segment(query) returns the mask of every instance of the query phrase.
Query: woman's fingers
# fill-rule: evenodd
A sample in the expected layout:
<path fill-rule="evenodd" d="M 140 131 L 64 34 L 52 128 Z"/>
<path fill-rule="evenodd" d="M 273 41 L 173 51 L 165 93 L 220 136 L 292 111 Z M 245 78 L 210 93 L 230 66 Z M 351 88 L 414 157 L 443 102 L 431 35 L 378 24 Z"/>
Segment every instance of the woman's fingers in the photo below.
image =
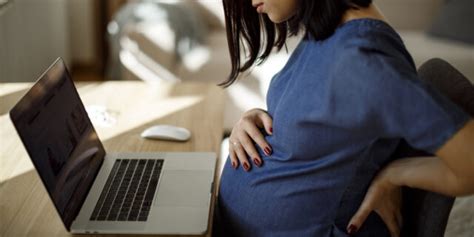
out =
<path fill-rule="evenodd" d="M 263 111 L 257 114 L 257 115 L 259 119 L 259 123 L 256 125 L 263 127 L 268 134 L 273 135 L 273 121 L 269 114 L 267 112 Z"/>
<path fill-rule="evenodd" d="M 243 133 L 241 135 L 240 133 L 239 139 L 245 151 L 252 160 L 255 165 L 259 167 L 263 164 L 262 160 L 259 154 L 256 149 L 254 144 L 251 139 L 247 134 Z"/>
<path fill-rule="evenodd" d="M 234 150 L 236 154 L 238 159 L 245 171 L 250 171 L 251 167 L 249 162 L 247 158 L 247 156 L 240 142 L 236 142 L 234 145 Z"/>
<path fill-rule="evenodd" d="M 235 169 L 237 169 L 239 165 L 238 159 L 235 153 L 233 148 L 232 147 L 230 143 L 229 145 L 229 154 L 231 161 L 232 167 Z"/>
<path fill-rule="evenodd" d="M 378 175 L 372 183 L 367 192 L 361 205 L 358 210 L 349 222 L 347 229 L 348 234 L 354 234 L 362 225 L 372 211 L 377 212 L 388 228 L 392 237 L 398 237 L 400 234 L 401 225 L 402 218 L 400 208 L 401 210 L 401 190 L 399 186 L 396 186 L 388 182 L 384 175 Z"/>
<path fill-rule="evenodd" d="M 265 139 L 259 127 L 264 127 L 268 134 L 272 134 L 273 133 L 271 117 L 266 113 L 268 112 L 258 109 L 254 109 L 245 113 L 244 115 L 234 127 L 229 140 L 229 154 L 233 167 L 237 169 L 239 162 L 245 170 L 250 171 L 251 167 L 248 157 L 250 157 L 252 162 L 259 167 L 263 164 L 263 160 L 261 159 L 260 155 L 255 146 L 255 142 L 262 149 L 267 156 L 271 155 L 272 151 L 271 147 Z"/>
<path fill-rule="evenodd" d="M 376 210 L 377 213 L 382 219 L 388 228 L 390 233 L 391 237 L 399 237 L 400 235 L 400 227 L 398 223 L 397 218 L 394 212 L 383 211 Z"/>
<path fill-rule="evenodd" d="M 355 234 L 365 221 L 371 212 L 372 210 L 370 204 L 364 201 L 361 206 L 356 213 L 352 218 L 349 223 L 346 230 L 348 234 Z"/>
<path fill-rule="evenodd" d="M 402 195 L 401 188 L 397 188 L 392 191 L 392 195 L 390 195 L 391 201 L 388 210 L 390 210 L 390 215 L 392 218 L 394 224 L 394 229 L 396 236 L 400 236 L 400 232 L 403 224 L 403 218 L 401 210 L 402 202 Z"/>
<path fill-rule="evenodd" d="M 392 237 L 399 237 L 400 233 L 400 223 L 397 216 L 395 212 L 387 211 L 381 211 L 373 209 L 372 205 L 369 199 L 366 203 L 365 199 L 363 203 L 349 223 L 346 231 L 350 234 L 354 234 L 362 225 L 373 210 L 379 215 L 387 226 Z"/>
<path fill-rule="evenodd" d="M 354 234 L 360 228 L 374 208 L 374 203 L 376 199 L 377 194 L 376 190 L 372 187 L 370 187 L 367 192 L 361 205 L 358 210 L 351 219 L 347 227 L 347 233 L 352 234 Z"/>
<path fill-rule="evenodd" d="M 402 214 L 400 210 L 397 210 L 396 214 L 396 218 L 397 222 L 399 228 L 402 228 L 403 223 L 403 219 Z"/>
<path fill-rule="evenodd" d="M 266 156 L 267 155 L 268 156 L 272 154 L 272 149 L 271 147 L 264 138 L 264 137 L 260 130 L 254 125 L 250 123 L 244 127 L 248 135 L 264 152 Z M 252 146 L 254 146 L 253 143 Z"/>

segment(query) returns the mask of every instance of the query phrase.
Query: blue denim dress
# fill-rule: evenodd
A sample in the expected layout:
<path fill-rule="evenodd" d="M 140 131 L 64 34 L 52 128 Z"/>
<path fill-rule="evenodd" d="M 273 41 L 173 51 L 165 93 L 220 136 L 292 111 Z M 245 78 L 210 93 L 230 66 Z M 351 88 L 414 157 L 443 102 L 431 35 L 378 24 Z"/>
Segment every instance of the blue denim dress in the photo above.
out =
<path fill-rule="evenodd" d="M 428 85 L 423 84 L 417 77 L 415 66 L 400 37 L 390 26 L 381 21 L 370 19 L 361 19 L 348 22 L 339 27 L 331 37 L 323 41 L 315 41 L 310 38 L 301 42 L 283 69 L 272 79 L 267 97 L 268 112 L 273 118 L 273 135 L 265 137 L 274 150 L 269 158 L 259 151 L 264 160 L 262 168 L 253 167 L 250 173 L 240 168 L 235 171 L 227 159 L 221 180 L 215 223 L 215 236 L 299 236 L 334 237 L 347 236 L 345 228 L 362 201 L 371 181 L 378 171 L 391 160 L 391 155 L 402 139 L 406 140 L 412 147 L 433 153 L 470 119 L 468 115 Z M 372 236 L 377 237 L 390 236 L 385 224 L 376 213 L 372 213 L 355 236 Z"/>

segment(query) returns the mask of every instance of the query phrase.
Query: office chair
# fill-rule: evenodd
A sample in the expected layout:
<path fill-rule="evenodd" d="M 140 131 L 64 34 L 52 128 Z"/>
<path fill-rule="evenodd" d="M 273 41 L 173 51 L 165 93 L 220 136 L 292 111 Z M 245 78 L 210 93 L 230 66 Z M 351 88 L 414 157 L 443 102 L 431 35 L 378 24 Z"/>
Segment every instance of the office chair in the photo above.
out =
<path fill-rule="evenodd" d="M 422 190 L 409 188 L 403 188 L 403 206 L 402 210 L 403 218 L 403 226 L 401 232 L 401 237 L 443 237 L 447 223 L 455 198 L 446 196 L 439 194 Z M 418 74 L 420 79 L 430 84 L 473 117 L 474 117 L 474 86 L 465 76 L 444 60 L 438 59 L 431 59 L 423 64 L 418 70 Z M 431 156 L 425 152 L 417 150 L 411 147 L 404 141 L 399 146 L 393 156 L 397 157 Z"/>

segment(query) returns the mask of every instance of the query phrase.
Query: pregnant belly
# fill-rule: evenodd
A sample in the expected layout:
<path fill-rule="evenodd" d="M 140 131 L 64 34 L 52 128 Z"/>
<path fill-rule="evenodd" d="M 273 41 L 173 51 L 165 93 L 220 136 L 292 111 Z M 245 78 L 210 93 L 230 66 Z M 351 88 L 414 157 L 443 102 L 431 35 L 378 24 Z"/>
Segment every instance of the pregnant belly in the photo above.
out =
<path fill-rule="evenodd" d="M 241 229 L 282 230 L 301 230 L 312 228 L 331 227 L 341 190 L 340 180 L 332 179 L 323 173 L 311 171 L 308 167 L 292 167 L 266 159 L 263 168 L 253 168 L 251 172 L 246 172 L 241 169 L 234 170 L 227 161 L 222 175 L 219 196 L 220 206 L 225 209 L 226 217 Z"/>
<path fill-rule="evenodd" d="M 223 219 L 227 226 L 222 228 L 239 236 L 343 236 L 345 227 L 365 195 L 365 191 L 360 189 L 356 190 L 352 187 L 359 187 L 358 183 L 351 181 L 353 177 L 344 177 L 341 172 L 343 168 L 338 166 L 336 170 L 325 167 L 303 164 L 279 163 L 266 157 L 265 164 L 262 168 L 254 168 L 249 172 L 245 172 L 241 168 L 234 170 L 228 160 L 225 165 L 221 180 L 219 195 L 219 218 Z M 372 213 L 364 225 L 358 232 L 366 236 L 375 236 L 380 237 L 389 236 L 388 230 L 383 222 L 377 214 Z"/>

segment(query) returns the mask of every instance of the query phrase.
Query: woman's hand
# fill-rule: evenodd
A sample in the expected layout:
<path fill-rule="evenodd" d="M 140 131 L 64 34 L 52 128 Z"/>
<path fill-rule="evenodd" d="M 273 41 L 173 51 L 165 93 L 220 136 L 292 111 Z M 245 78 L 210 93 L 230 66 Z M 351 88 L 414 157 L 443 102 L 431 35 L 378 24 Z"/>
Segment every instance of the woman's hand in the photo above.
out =
<path fill-rule="evenodd" d="M 402 224 L 401 203 L 402 205 L 401 187 L 394 184 L 390 181 L 389 174 L 390 164 L 380 172 L 373 181 L 367 192 L 365 197 L 360 207 L 348 224 L 347 231 L 350 234 L 354 234 L 362 225 L 371 212 L 374 211 L 380 216 L 387 226 L 391 234 L 391 237 L 396 237 L 400 236 L 400 231 Z"/>
<path fill-rule="evenodd" d="M 272 126 L 272 119 L 265 110 L 258 109 L 253 109 L 244 113 L 241 118 L 233 128 L 229 140 L 229 155 L 234 169 L 237 169 L 240 162 L 245 171 L 249 171 L 251 167 L 247 157 L 250 157 L 255 165 L 259 167 L 263 164 L 263 162 L 255 147 L 254 142 L 262 149 L 267 156 L 271 155 L 272 149 L 265 139 L 260 129 L 264 128 L 267 133 L 271 135 L 273 133 Z"/>

